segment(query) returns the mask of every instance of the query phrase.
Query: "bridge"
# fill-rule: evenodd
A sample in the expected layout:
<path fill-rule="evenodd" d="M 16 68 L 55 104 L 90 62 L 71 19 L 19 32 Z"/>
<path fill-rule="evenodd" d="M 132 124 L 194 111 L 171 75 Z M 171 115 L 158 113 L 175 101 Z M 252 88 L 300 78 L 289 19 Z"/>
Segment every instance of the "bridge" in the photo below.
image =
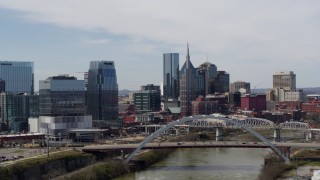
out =
<path fill-rule="evenodd" d="M 142 147 L 141 149 L 167 149 L 174 148 L 172 149 L 183 148 L 269 148 L 269 146 L 264 143 L 260 142 L 248 142 L 228 141 L 207 141 L 203 142 L 171 142 L 153 143 L 149 143 Z M 88 153 L 105 152 L 117 150 L 131 151 L 136 149 L 139 145 L 140 144 L 118 144 L 116 145 L 107 145 L 87 146 L 81 149 L 83 151 Z M 309 148 L 312 149 L 320 149 L 320 145 L 315 143 L 286 143 L 282 142 L 280 143 L 274 143 L 274 146 L 281 148 L 307 149 Z"/>
<path fill-rule="evenodd" d="M 258 133 L 253 129 L 258 128 L 263 128 L 274 129 L 274 135 L 276 138 L 280 137 L 280 129 L 288 129 L 303 130 L 307 132 L 312 136 L 312 132 L 320 132 L 320 131 L 312 129 L 308 124 L 300 122 L 287 122 L 277 125 L 270 121 L 265 119 L 257 118 L 251 118 L 240 116 L 229 116 L 229 117 L 218 115 L 197 115 L 193 116 L 185 117 L 169 123 L 163 126 L 150 135 L 142 142 L 138 146 L 131 145 L 127 145 L 127 149 L 134 149 L 126 158 L 125 156 L 124 163 L 127 164 L 141 149 L 152 148 L 156 148 L 156 146 L 148 145 L 149 142 L 161 135 L 166 133 L 170 130 L 174 130 L 182 126 L 184 128 L 188 127 L 207 128 L 216 128 L 216 141 L 222 140 L 222 128 L 242 128 L 246 130 L 257 138 L 265 144 L 260 146 L 257 144 L 228 145 L 224 144 L 225 147 L 252 147 L 259 148 L 268 147 L 270 148 L 287 163 L 291 162 L 286 153 L 281 151 L 277 146 L 273 144 L 267 139 Z M 187 148 L 192 148 L 201 147 L 200 145 L 182 144 L 178 147 Z M 163 145 L 158 144 L 158 148 L 162 148 L 167 147 L 177 148 L 178 143 L 175 145 L 171 144 Z M 216 145 L 202 145 L 202 147 L 222 147 L 222 145 L 214 144 Z M 317 148 L 316 146 L 312 147 L 309 143 L 309 146 L 304 146 L 304 148 L 309 147 Z M 84 148 L 84 151 L 89 151 L 89 149 Z M 95 149 L 96 148 L 91 148 L 91 151 Z M 101 147 L 102 149 L 108 147 Z M 121 148 L 125 149 L 125 147 L 121 147 Z"/>
<path fill-rule="evenodd" d="M 281 123 L 277 125 L 273 122 L 269 120 L 260 118 L 246 117 L 244 116 L 235 115 L 227 117 L 243 125 L 251 128 L 260 129 L 270 129 L 274 131 L 274 140 L 278 142 L 280 141 L 281 133 L 282 130 L 297 130 L 304 131 L 306 140 L 309 140 L 316 136 L 320 139 L 320 129 L 314 129 L 308 123 L 294 121 Z M 203 119 L 201 120 L 193 121 L 192 123 L 182 124 L 176 125 L 167 130 L 164 134 L 174 134 L 176 135 L 189 133 L 190 128 L 216 128 L 217 140 L 218 141 L 222 140 L 222 133 L 221 128 L 241 128 L 233 125 L 235 123 L 229 123 L 224 121 L 220 121 L 216 119 Z M 161 128 L 165 127 L 167 125 L 138 125 L 139 128 L 144 128 L 146 133 L 149 134 L 156 131 Z"/>

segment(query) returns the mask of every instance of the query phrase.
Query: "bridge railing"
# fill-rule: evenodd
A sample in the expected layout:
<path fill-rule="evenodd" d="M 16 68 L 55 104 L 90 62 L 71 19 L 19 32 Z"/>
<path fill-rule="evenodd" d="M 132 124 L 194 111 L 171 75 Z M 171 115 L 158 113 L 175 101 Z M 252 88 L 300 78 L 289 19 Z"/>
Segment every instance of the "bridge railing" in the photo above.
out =
<path fill-rule="evenodd" d="M 231 119 L 224 117 L 218 117 L 211 115 L 195 115 L 197 116 L 193 116 L 185 117 L 183 118 L 169 123 L 148 136 L 143 142 L 141 142 L 137 148 L 125 158 L 124 163 L 128 163 L 135 155 L 138 152 L 148 143 L 162 134 L 169 129 L 175 126 L 175 125 L 186 124 L 197 124 L 197 121 L 201 122 L 199 123 L 200 127 L 214 127 L 211 125 L 218 125 L 214 123 L 213 124 L 208 121 L 215 122 L 213 120 L 217 120 L 215 121 L 218 122 L 224 122 L 226 123 L 217 124 L 220 125 L 227 124 L 227 123 L 232 126 L 238 126 L 245 129 L 263 142 L 265 143 L 279 155 L 287 163 L 290 161 L 288 157 L 284 154 L 268 140 L 252 129 L 252 127 L 257 126 L 255 125 L 259 124 L 263 126 L 272 126 L 272 124 L 267 121 L 260 121 L 256 119 L 252 119 L 250 123 L 245 123 L 243 124 L 238 122 L 237 120 Z M 212 120 L 208 120 L 206 121 L 209 123 L 205 123 L 204 119 L 214 119 Z"/>

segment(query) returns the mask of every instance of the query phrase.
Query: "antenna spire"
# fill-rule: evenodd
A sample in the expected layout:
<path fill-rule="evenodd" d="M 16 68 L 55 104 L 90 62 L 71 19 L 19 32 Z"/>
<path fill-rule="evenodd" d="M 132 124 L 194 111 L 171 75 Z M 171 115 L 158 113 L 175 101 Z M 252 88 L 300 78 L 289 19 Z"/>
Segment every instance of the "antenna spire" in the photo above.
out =
<path fill-rule="evenodd" d="M 187 65 L 186 63 L 186 68 L 191 68 L 189 67 L 190 59 L 189 48 L 189 44 L 187 40 L 187 52 L 186 61 Z"/>

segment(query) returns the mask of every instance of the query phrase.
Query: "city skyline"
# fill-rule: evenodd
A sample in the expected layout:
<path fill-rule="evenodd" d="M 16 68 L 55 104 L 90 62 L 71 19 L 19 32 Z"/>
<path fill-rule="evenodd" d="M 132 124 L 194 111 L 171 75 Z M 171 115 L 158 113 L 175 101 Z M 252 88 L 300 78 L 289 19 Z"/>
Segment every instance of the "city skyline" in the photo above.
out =
<path fill-rule="evenodd" d="M 3 26 L 0 30 L 0 61 L 27 61 L 34 62 L 35 91 L 38 91 L 39 80 L 43 80 L 50 76 L 61 74 L 69 74 L 83 80 L 83 74 L 77 72 L 88 71 L 90 61 L 103 60 L 114 61 L 117 71 L 119 89 L 137 90 L 143 84 L 154 84 L 158 85 L 163 81 L 162 66 L 162 57 L 164 53 L 179 53 L 181 58 L 178 64 L 183 64 L 186 53 L 185 45 L 188 40 L 190 44 L 190 54 L 195 67 L 207 61 L 230 74 L 230 83 L 239 80 L 250 82 L 252 87 L 261 88 L 272 88 L 272 74 L 279 71 L 293 71 L 297 76 L 297 87 L 320 87 L 316 77 L 320 76 L 316 68 L 320 65 L 318 49 L 320 45 L 319 25 L 317 20 L 320 15 L 320 2 L 280 1 L 263 1 L 259 2 L 239 1 L 205 1 L 201 3 L 188 1 L 167 1 L 157 2 L 139 1 L 135 2 L 127 1 L 122 2 L 112 1 L 103 2 L 99 1 L 65 1 L 45 2 L 30 0 L 28 1 L 8 1 L 0 2 L 0 22 Z"/>

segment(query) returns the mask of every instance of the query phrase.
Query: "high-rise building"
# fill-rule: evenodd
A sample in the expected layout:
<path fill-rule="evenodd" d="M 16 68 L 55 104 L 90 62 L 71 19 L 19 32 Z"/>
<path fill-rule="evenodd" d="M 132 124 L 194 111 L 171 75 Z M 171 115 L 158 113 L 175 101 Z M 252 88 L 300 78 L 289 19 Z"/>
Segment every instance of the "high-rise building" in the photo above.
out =
<path fill-rule="evenodd" d="M 0 92 L 5 92 L 5 80 L 1 79 L 0 80 Z"/>
<path fill-rule="evenodd" d="M 29 98 L 29 112 L 30 112 L 29 116 L 32 117 L 39 117 L 39 105 L 40 99 L 39 94 L 33 94 L 35 95 L 31 95 Z"/>
<path fill-rule="evenodd" d="M 0 78 L 5 81 L 5 88 L 6 92 L 12 93 L 15 94 L 24 93 L 33 94 L 34 92 L 34 71 L 33 62 L 28 62 L 8 61 L 0 61 Z"/>
<path fill-rule="evenodd" d="M 209 62 L 206 62 L 202 64 L 197 68 L 198 74 L 198 91 L 199 89 L 198 95 L 200 95 L 204 97 L 209 94 L 214 94 L 214 90 L 215 90 L 214 86 L 214 82 L 217 76 L 217 67 Z"/>
<path fill-rule="evenodd" d="M 218 71 L 217 77 L 215 81 L 215 92 L 223 93 L 225 92 L 229 92 L 230 76 L 227 72 L 223 71 Z"/>
<path fill-rule="evenodd" d="M 197 74 L 196 70 L 192 64 L 190 60 L 189 49 L 189 45 L 187 45 L 187 53 L 186 60 L 180 72 L 180 101 L 181 115 L 183 116 L 187 116 L 191 115 L 192 111 L 191 106 L 191 102 L 196 99 L 198 91 L 197 86 Z"/>
<path fill-rule="evenodd" d="M 242 81 L 237 81 L 230 84 L 230 92 L 233 93 L 237 92 L 246 93 L 250 94 L 250 83 L 249 83 Z M 243 91 L 245 92 L 242 92 Z"/>
<path fill-rule="evenodd" d="M 113 61 L 91 61 L 89 70 L 88 75 L 87 98 L 87 102 L 88 114 L 92 115 L 93 120 L 97 120 L 112 126 L 120 126 L 121 122 L 118 118 L 118 88 L 116 72 L 115 66 Z"/>
<path fill-rule="evenodd" d="M 30 105 L 31 107 L 30 100 L 34 95 L 28 95 L 27 93 L 15 94 L 2 92 L 4 93 L 0 93 L 0 107 L 1 111 L 0 115 L 1 121 L 1 130 L 5 131 L 22 132 L 27 132 L 28 130 L 28 118 L 31 116 Z"/>
<path fill-rule="evenodd" d="M 288 71 L 290 72 L 278 72 L 274 74 L 273 75 L 273 89 L 278 89 L 276 88 L 283 89 L 286 91 L 296 91 L 296 73 L 295 75 L 293 71 Z"/>
<path fill-rule="evenodd" d="M 39 81 L 39 96 L 40 108 L 39 125 L 41 133 L 47 133 L 48 129 L 51 136 L 51 140 L 58 140 L 66 136 L 69 130 L 73 128 L 92 128 L 92 117 L 86 114 L 85 97 L 85 84 L 84 80 L 78 80 L 74 77 L 70 77 L 69 75 L 60 75 L 47 78 L 47 80 L 43 80 Z"/>
<path fill-rule="evenodd" d="M 134 107 L 137 112 L 141 113 L 148 112 L 157 111 L 161 110 L 161 100 L 160 91 L 154 90 L 144 90 L 146 91 L 142 91 L 133 93 L 134 99 Z"/>
<path fill-rule="evenodd" d="M 78 80 L 74 77 L 67 75 L 58 75 L 60 76 L 55 76 L 47 78 L 47 80 L 40 80 L 39 83 L 40 108 L 40 116 L 59 116 L 80 115 L 86 115 L 85 98 L 85 85 L 84 80 Z"/>
<path fill-rule="evenodd" d="M 178 99 L 179 95 L 179 54 L 177 53 L 165 53 L 167 54 L 163 54 L 163 95 L 165 99 Z"/>

